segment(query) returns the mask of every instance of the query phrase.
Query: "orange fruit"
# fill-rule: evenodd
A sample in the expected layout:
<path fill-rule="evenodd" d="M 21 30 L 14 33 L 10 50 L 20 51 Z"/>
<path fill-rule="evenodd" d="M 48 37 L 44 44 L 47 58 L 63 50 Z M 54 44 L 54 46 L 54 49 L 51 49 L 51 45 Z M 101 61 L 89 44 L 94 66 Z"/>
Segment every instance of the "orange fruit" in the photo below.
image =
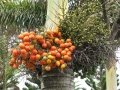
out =
<path fill-rule="evenodd" d="M 36 55 L 37 54 L 37 50 L 35 49 L 33 49 L 32 52 L 33 55 Z"/>
<path fill-rule="evenodd" d="M 34 38 L 35 40 L 35 35 L 34 34 L 30 34 L 29 37 L 29 38 L 33 40 Z"/>
<path fill-rule="evenodd" d="M 61 56 L 61 55 L 58 51 L 56 54 L 56 58 L 60 58 Z"/>
<path fill-rule="evenodd" d="M 55 65 L 56 63 L 56 66 L 60 66 L 60 61 L 56 61 Z"/>
<path fill-rule="evenodd" d="M 47 59 L 47 64 L 50 64 L 52 62 L 51 59 Z"/>
<path fill-rule="evenodd" d="M 24 37 L 24 36 L 25 35 L 21 34 L 17 37 L 22 40 Z"/>
<path fill-rule="evenodd" d="M 55 38 L 54 41 L 56 44 L 60 44 L 60 40 L 57 38 Z"/>
<path fill-rule="evenodd" d="M 18 60 L 17 62 L 20 66 L 22 64 L 22 60 Z"/>
<path fill-rule="evenodd" d="M 13 64 L 13 68 L 16 69 L 18 68 L 18 64 Z"/>
<path fill-rule="evenodd" d="M 29 32 L 25 32 L 24 31 L 23 36 L 29 36 Z"/>
<path fill-rule="evenodd" d="M 42 56 L 46 56 L 49 55 L 45 52 L 43 52 Z"/>
<path fill-rule="evenodd" d="M 39 60 L 40 59 L 40 55 L 38 53 L 36 56 L 36 60 Z"/>
<path fill-rule="evenodd" d="M 58 48 L 55 46 L 51 46 L 51 50 L 56 50 Z"/>
<path fill-rule="evenodd" d="M 61 55 L 66 55 L 66 51 L 64 49 L 62 52 L 61 50 Z"/>
<path fill-rule="evenodd" d="M 66 41 L 67 43 L 71 42 L 71 39 L 67 39 Z"/>
<path fill-rule="evenodd" d="M 47 48 L 47 44 L 45 43 L 43 43 L 42 46 L 43 48 Z"/>
<path fill-rule="evenodd" d="M 45 65 L 45 70 L 48 71 L 52 70 L 51 69 L 51 68 L 48 64 L 46 67 Z"/>
<path fill-rule="evenodd" d="M 13 63 L 11 64 L 16 63 L 16 59 L 14 58 L 13 57 L 10 61 L 10 63 Z"/>
<path fill-rule="evenodd" d="M 27 36 L 26 35 L 23 39 L 24 42 L 29 42 L 30 40 L 31 39 Z"/>
<path fill-rule="evenodd" d="M 21 49 L 25 48 L 25 47 L 24 43 L 20 43 L 19 46 Z"/>
<path fill-rule="evenodd" d="M 34 49 L 34 45 L 30 45 L 30 50 L 33 50 Z"/>
<path fill-rule="evenodd" d="M 49 30 L 49 28 L 46 32 L 46 34 L 52 34 L 52 30 Z"/>
<path fill-rule="evenodd" d="M 60 48 L 65 48 L 65 44 L 63 43 L 61 43 L 60 46 Z"/>
<path fill-rule="evenodd" d="M 30 42 L 23 42 L 25 46 L 28 45 L 30 45 Z"/>
<path fill-rule="evenodd" d="M 26 54 L 28 52 L 24 49 L 22 49 L 20 50 L 21 54 Z"/>
<path fill-rule="evenodd" d="M 55 56 L 56 55 L 56 51 L 51 51 L 51 55 Z"/>
<path fill-rule="evenodd" d="M 30 46 L 25 46 L 25 50 L 27 51 L 30 51 Z"/>
<path fill-rule="evenodd" d="M 60 62 L 60 64 L 63 64 L 64 62 L 65 61 L 61 59 Z"/>
<path fill-rule="evenodd" d="M 30 35 L 31 34 L 35 35 L 35 32 L 34 31 L 30 31 Z"/>
<path fill-rule="evenodd" d="M 15 49 L 12 51 L 12 55 L 15 57 L 17 57 L 19 53 L 17 49 Z"/>
<path fill-rule="evenodd" d="M 64 60 L 68 60 L 69 58 L 69 56 L 68 55 L 64 55 L 63 58 Z"/>

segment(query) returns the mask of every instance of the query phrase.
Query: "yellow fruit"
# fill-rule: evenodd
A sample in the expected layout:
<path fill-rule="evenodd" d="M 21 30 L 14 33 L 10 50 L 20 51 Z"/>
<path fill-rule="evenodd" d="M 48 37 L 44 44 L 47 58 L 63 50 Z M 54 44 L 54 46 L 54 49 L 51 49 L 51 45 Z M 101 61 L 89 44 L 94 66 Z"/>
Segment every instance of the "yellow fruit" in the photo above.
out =
<path fill-rule="evenodd" d="M 64 64 L 62 64 L 60 68 L 63 69 L 67 66 L 64 62 Z"/>
<path fill-rule="evenodd" d="M 52 62 L 51 59 L 47 59 L 47 64 L 50 64 Z"/>

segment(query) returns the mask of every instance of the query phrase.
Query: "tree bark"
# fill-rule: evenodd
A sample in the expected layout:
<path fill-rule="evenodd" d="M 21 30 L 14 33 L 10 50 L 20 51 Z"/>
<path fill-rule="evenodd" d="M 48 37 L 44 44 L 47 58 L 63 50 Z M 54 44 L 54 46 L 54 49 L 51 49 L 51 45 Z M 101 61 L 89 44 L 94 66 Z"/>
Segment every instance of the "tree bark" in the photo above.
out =
<path fill-rule="evenodd" d="M 74 90 L 74 85 L 73 78 L 74 80 L 73 74 L 73 70 L 67 67 L 68 68 L 65 68 L 63 72 L 61 72 L 56 68 L 48 72 L 49 71 L 44 71 L 42 72 L 41 83 L 41 90 Z"/>
<path fill-rule="evenodd" d="M 47 71 L 43 70 L 42 73 L 41 78 L 39 75 L 39 77 L 41 81 L 41 90 L 74 90 L 74 84 L 73 80 L 74 80 L 73 74 L 73 70 L 68 67 L 66 68 L 62 71 L 58 70 L 58 68 L 55 68 L 50 71 Z M 50 29 L 50 30 L 54 30 L 56 27 L 57 26 L 59 25 L 59 20 L 62 19 L 62 18 L 67 11 L 68 10 L 67 3 L 68 5 L 68 0 L 47 0 L 47 13 L 45 26 L 45 30 Z"/>

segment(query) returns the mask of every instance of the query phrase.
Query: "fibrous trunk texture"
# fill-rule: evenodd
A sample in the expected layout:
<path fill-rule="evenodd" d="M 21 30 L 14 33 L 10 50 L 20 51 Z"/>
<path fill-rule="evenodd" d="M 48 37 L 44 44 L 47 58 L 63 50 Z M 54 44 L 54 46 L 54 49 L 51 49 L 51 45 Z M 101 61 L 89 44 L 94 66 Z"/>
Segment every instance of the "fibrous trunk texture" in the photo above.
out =
<path fill-rule="evenodd" d="M 65 68 L 64 71 L 60 71 L 56 68 L 57 69 L 54 69 L 48 72 L 49 71 L 44 71 L 42 72 L 41 83 L 41 90 L 74 90 L 74 84 L 73 80 L 74 80 L 73 74 L 73 70 L 69 68 Z"/>

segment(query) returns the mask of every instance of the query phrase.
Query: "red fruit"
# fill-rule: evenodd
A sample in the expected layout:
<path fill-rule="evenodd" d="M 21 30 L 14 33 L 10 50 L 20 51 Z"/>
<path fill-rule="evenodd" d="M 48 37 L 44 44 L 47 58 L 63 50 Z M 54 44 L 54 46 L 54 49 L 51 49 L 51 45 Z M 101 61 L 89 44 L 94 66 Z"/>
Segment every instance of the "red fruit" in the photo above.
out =
<path fill-rule="evenodd" d="M 60 58 L 61 56 L 61 55 L 58 51 L 56 54 L 56 58 Z"/>
<path fill-rule="evenodd" d="M 16 69 L 18 68 L 18 64 L 13 64 L 13 68 Z"/>
<path fill-rule="evenodd" d="M 24 49 L 22 49 L 20 50 L 21 54 L 26 54 L 28 52 Z"/>
<path fill-rule="evenodd" d="M 46 64 L 45 60 L 41 60 L 40 59 L 39 64 L 42 65 Z"/>
<path fill-rule="evenodd" d="M 37 54 L 37 50 L 35 49 L 33 49 L 32 52 L 32 54 L 36 55 Z"/>
<path fill-rule="evenodd" d="M 20 66 L 22 64 L 22 60 L 18 60 L 17 62 Z"/>
<path fill-rule="evenodd" d="M 42 46 L 43 48 L 47 48 L 47 44 L 45 43 L 43 43 Z"/>
<path fill-rule="evenodd" d="M 56 50 L 57 49 L 56 46 L 51 46 L 51 50 Z"/>
<path fill-rule="evenodd" d="M 44 51 L 42 50 L 38 50 L 38 54 L 42 55 Z"/>
<path fill-rule="evenodd" d="M 36 56 L 35 55 L 31 55 L 30 58 L 30 62 L 35 62 L 36 60 Z"/>
<path fill-rule="evenodd" d="M 51 55 L 55 56 L 56 55 L 56 51 L 51 51 Z"/>

